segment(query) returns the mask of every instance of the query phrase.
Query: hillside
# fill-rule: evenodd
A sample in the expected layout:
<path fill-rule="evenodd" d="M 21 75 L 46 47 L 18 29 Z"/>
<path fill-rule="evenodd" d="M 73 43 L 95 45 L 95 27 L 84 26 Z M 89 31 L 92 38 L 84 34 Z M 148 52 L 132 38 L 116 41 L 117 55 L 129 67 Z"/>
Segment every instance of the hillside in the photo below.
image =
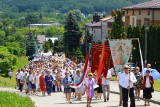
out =
<path fill-rule="evenodd" d="M 141 2 L 148 1 L 146 0 L 0 0 L 0 15 L 6 14 L 7 13 L 11 13 L 7 15 L 9 16 L 10 14 L 17 13 L 27 13 L 32 12 L 51 13 L 55 12 L 62 13 L 66 13 L 70 10 L 74 9 L 78 9 L 82 11 L 81 12 L 85 14 L 89 14 L 94 12 L 98 12 L 111 13 L 109 12 L 113 9 L 119 8 L 133 4 L 135 4 Z"/>

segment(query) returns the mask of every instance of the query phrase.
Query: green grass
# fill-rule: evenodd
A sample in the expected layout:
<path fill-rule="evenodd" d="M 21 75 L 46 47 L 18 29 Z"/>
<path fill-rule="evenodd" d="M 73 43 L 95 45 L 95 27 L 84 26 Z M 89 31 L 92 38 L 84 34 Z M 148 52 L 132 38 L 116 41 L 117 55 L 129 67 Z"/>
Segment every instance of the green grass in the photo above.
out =
<path fill-rule="evenodd" d="M 26 97 L 19 95 L 18 94 L 5 91 L 0 91 L 0 107 L 35 107 L 35 105 L 29 97 Z"/>
<path fill-rule="evenodd" d="M 160 80 L 155 80 L 154 83 L 154 90 L 159 91 L 160 93 Z"/>
<path fill-rule="evenodd" d="M 117 81 L 116 76 L 112 76 L 111 81 L 116 81 L 116 79 Z"/>
<path fill-rule="evenodd" d="M 14 70 L 12 76 L 13 74 L 11 81 L 9 77 L 5 77 L 4 75 L 0 75 L 0 86 L 7 87 L 15 87 L 16 85 L 16 79 L 15 78 L 16 70 L 22 68 L 26 65 L 28 64 L 28 58 L 23 56 L 24 57 L 20 57 L 17 59 L 17 63 L 14 67 Z"/>

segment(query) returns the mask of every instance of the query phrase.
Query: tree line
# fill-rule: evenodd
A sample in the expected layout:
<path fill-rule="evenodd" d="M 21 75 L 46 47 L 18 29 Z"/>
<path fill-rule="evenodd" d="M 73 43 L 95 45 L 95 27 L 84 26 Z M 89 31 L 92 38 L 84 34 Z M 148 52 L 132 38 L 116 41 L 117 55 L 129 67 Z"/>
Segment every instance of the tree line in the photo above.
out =
<path fill-rule="evenodd" d="M 63 13 L 61 14 L 67 13 L 71 10 L 78 9 L 85 15 L 92 14 L 95 12 L 98 12 L 106 14 L 110 14 L 110 13 L 113 9 L 122 8 L 122 7 L 137 3 L 147 1 L 145 0 L 46 0 L 25 0 L 1 0 L 0 3 L 1 5 L 0 10 L 2 11 L 0 14 L 3 18 L 9 17 L 12 18 L 16 18 L 24 15 L 24 13 L 26 13 L 37 12 L 45 14 L 45 16 L 54 16 L 51 14 L 56 13 Z"/>

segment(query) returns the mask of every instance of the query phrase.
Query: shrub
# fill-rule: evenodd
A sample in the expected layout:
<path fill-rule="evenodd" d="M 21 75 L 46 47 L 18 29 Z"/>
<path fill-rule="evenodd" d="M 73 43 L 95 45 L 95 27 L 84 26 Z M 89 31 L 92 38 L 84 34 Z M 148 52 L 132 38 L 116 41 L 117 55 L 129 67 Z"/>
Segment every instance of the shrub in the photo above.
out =
<path fill-rule="evenodd" d="M 35 105 L 29 97 L 26 97 L 19 95 L 18 94 L 5 91 L 0 91 L 0 97 L 1 95 L 0 100 L 0 107 L 35 107 Z"/>

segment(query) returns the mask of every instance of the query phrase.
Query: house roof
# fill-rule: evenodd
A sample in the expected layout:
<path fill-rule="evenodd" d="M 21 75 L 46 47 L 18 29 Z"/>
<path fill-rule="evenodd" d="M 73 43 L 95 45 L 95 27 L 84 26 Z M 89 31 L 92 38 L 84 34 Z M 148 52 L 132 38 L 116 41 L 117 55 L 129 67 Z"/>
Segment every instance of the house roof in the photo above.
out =
<path fill-rule="evenodd" d="M 44 43 L 46 39 L 45 35 L 37 35 L 37 37 L 38 43 L 44 44 L 42 43 Z"/>
<path fill-rule="evenodd" d="M 114 18 L 112 16 L 110 16 L 106 17 L 99 20 L 104 21 Z"/>
<path fill-rule="evenodd" d="M 91 27 L 100 27 L 101 26 L 101 22 L 103 21 L 98 21 L 100 22 L 90 22 L 86 24 L 86 26 Z"/>
<path fill-rule="evenodd" d="M 160 9 L 160 0 L 151 0 L 146 2 L 145 2 L 133 5 L 126 7 L 123 8 L 124 10 L 129 9 Z"/>

